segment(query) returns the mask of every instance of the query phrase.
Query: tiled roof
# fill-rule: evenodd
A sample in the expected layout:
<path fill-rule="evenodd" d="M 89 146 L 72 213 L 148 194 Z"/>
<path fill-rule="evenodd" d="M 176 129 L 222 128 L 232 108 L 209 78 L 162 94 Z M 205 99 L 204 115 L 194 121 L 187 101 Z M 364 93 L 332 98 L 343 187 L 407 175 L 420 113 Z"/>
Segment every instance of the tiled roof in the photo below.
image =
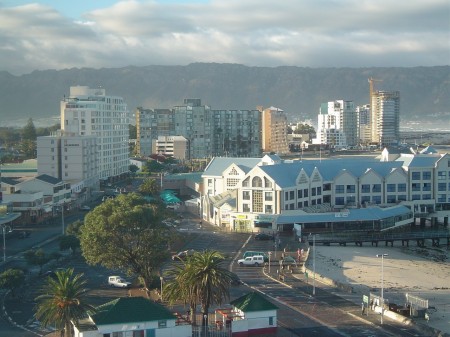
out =
<path fill-rule="evenodd" d="M 17 180 L 13 178 L 3 177 L 0 178 L 1 183 L 4 183 L 10 185 L 15 185 L 20 183 L 20 180 Z"/>
<path fill-rule="evenodd" d="M 59 179 L 49 175 L 45 174 L 41 174 L 36 177 L 36 179 L 49 183 L 54 185 L 59 183 L 63 181 Z"/>
<path fill-rule="evenodd" d="M 230 304 L 243 312 L 267 311 L 268 310 L 276 310 L 279 308 L 264 297 L 260 294 L 256 292 L 252 292 L 245 295 L 230 302 Z"/>
<path fill-rule="evenodd" d="M 130 323 L 147 322 L 161 320 L 171 320 L 176 318 L 175 315 L 163 306 L 143 297 L 122 297 L 97 307 L 97 313 L 91 316 L 96 325 L 119 324 Z"/>

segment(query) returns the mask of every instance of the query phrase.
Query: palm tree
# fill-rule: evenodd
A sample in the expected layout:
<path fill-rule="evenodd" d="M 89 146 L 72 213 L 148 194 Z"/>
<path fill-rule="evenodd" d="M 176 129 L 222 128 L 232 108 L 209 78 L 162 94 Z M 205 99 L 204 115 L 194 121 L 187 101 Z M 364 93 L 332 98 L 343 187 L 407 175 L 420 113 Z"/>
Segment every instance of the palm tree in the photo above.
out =
<path fill-rule="evenodd" d="M 167 275 L 173 278 L 167 282 L 164 291 L 165 297 L 171 302 L 178 300 L 182 300 L 185 304 L 189 304 L 192 315 L 194 325 L 195 323 L 195 309 L 197 304 L 200 303 L 204 321 L 201 325 L 207 325 L 206 319 L 209 309 L 212 304 L 222 304 L 223 300 L 229 299 L 229 290 L 232 277 L 232 273 L 223 267 L 222 264 L 224 257 L 219 251 L 208 250 L 203 252 L 196 252 L 192 255 L 186 258 L 182 266 L 177 266 Z"/>
<path fill-rule="evenodd" d="M 41 290 L 42 294 L 36 297 L 36 310 L 35 317 L 40 320 L 43 326 L 55 325 L 57 329 L 63 329 L 65 337 L 72 337 L 71 321 L 76 321 L 85 316 L 88 311 L 95 312 L 95 308 L 86 302 L 85 297 L 88 290 L 85 287 L 86 281 L 83 277 L 83 273 L 74 275 L 74 271 L 72 268 L 55 272 L 55 277 L 48 277 Z"/>

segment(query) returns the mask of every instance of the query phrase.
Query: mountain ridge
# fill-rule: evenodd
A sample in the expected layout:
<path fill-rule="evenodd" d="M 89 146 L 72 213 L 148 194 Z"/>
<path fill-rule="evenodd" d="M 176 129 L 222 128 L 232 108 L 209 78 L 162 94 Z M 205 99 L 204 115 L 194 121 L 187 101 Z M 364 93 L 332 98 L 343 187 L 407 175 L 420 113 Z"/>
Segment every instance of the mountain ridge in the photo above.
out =
<path fill-rule="evenodd" d="M 347 68 L 311 68 L 292 66 L 260 67 L 226 63 L 192 63 L 184 66 L 174 66 L 152 65 L 139 67 L 131 66 L 120 68 L 75 68 L 59 70 L 37 70 L 27 74 L 16 76 L 4 71 L 0 71 L 0 119 L 21 118 L 46 118 L 59 114 L 59 102 L 63 97 L 68 95 L 70 86 L 85 85 L 92 87 L 103 86 L 106 90 L 106 94 L 121 96 L 125 99 L 131 112 L 138 106 L 151 109 L 160 108 L 170 108 L 183 103 L 184 98 L 199 98 L 213 109 L 254 109 L 258 106 L 275 106 L 282 109 L 292 118 L 310 118 L 316 120 L 321 103 L 340 99 L 353 101 L 358 105 L 369 103 L 369 91 L 368 78 L 372 77 L 383 81 L 375 83 L 375 90 L 400 90 L 401 119 L 422 118 L 450 111 L 450 66 L 421 67 L 403 68 L 399 67 Z"/>

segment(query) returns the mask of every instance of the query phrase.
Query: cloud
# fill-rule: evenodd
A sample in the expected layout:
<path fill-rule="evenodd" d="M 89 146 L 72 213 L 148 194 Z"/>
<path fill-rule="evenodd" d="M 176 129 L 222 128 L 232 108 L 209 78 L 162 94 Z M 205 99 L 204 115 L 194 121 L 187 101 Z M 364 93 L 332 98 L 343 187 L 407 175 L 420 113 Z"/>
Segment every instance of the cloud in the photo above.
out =
<path fill-rule="evenodd" d="M 139 65 L 159 64 L 164 65 L 187 64 L 193 62 L 227 62 L 258 66 L 291 65 L 313 67 L 428 66 L 448 64 L 450 54 L 448 21 L 449 9 L 447 0 L 416 0 L 402 1 L 380 0 L 376 2 L 369 0 L 215 0 L 205 3 L 162 3 L 154 1 L 131 1 L 118 2 L 109 7 L 86 12 L 82 18 L 75 20 L 66 17 L 53 8 L 39 4 L 0 8 L 0 68 L 19 75 L 37 69 L 58 69 L 74 67 L 121 67 L 129 65 Z"/>

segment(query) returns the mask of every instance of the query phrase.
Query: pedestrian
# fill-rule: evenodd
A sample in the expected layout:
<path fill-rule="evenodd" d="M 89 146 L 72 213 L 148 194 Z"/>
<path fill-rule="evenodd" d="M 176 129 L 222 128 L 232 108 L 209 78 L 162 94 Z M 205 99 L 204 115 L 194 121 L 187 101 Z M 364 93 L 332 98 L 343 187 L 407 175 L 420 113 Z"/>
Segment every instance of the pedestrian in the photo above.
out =
<path fill-rule="evenodd" d="M 361 303 L 361 315 L 365 314 L 364 313 L 365 307 L 364 308 L 364 303 Z"/>

